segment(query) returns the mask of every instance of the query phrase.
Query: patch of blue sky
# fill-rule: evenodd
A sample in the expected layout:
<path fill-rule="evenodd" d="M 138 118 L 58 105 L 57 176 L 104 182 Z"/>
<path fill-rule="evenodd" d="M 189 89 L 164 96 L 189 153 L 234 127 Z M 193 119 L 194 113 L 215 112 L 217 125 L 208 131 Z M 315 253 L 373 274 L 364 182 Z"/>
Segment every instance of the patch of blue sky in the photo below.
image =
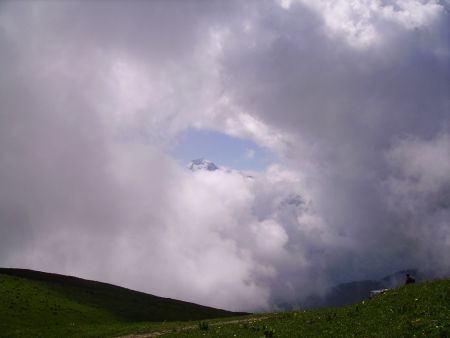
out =
<path fill-rule="evenodd" d="M 226 134 L 215 131 L 199 129 L 189 129 L 182 134 L 172 152 L 173 156 L 183 165 L 187 165 L 191 160 L 201 158 L 209 160 L 219 166 L 223 166 L 239 170 L 248 170 L 261 171 L 265 170 L 267 166 L 278 161 L 276 155 L 265 148 L 261 147 L 249 140 L 230 136 Z"/>

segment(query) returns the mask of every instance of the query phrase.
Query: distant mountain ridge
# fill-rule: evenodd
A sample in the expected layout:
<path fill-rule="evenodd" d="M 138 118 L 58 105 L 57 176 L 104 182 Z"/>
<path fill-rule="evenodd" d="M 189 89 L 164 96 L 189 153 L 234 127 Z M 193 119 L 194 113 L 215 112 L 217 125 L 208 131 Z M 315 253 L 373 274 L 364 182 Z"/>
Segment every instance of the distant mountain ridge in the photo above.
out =
<path fill-rule="evenodd" d="M 214 171 L 219 170 L 219 167 L 214 163 L 208 160 L 201 158 L 193 160 L 187 166 L 190 170 L 194 171 L 203 170 L 210 171 Z"/>
<path fill-rule="evenodd" d="M 419 282 L 433 279 L 435 276 L 421 272 L 416 269 L 408 269 L 406 270 L 401 270 L 377 280 L 361 280 L 338 284 L 331 288 L 329 292 L 323 298 L 315 297 L 311 297 L 302 305 L 306 308 L 314 308 L 339 307 L 355 303 L 363 300 L 369 298 L 370 292 L 371 291 L 379 289 L 389 289 L 404 285 L 406 274 L 410 274 Z"/>

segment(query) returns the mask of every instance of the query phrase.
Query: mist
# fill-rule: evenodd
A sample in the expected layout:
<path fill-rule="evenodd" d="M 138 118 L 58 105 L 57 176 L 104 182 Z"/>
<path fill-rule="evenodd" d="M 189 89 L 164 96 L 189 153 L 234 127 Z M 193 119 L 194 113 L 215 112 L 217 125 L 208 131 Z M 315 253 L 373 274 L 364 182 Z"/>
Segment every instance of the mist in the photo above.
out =
<path fill-rule="evenodd" d="M 402 269 L 416 268 L 440 275 L 450 275 L 450 165 L 450 9 L 448 1 L 417 0 L 367 1 L 191 1 L 31 2 L 3 1 L 0 9 L 0 265 L 50 271 L 108 282 L 146 292 L 231 310 L 258 311 L 277 309 L 280 304 L 298 305 L 309 296 L 322 295 L 335 283 L 380 277 Z M 262 171 L 244 173 L 237 170 L 191 171 L 171 154 L 184 131 L 194 129 L 215 131 L 254 142 L 279 158 Z"/>

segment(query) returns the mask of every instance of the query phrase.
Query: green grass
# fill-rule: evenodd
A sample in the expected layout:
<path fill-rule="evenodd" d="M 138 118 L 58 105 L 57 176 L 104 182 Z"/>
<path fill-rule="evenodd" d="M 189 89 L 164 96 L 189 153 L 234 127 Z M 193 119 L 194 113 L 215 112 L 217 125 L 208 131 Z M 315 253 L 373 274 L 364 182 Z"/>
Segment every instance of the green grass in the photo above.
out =
<path fill-rule="evenodd" d="M 227 324 L 223 321 L 220 325 L 210 324 L 207 331 L 199 329 L 169 334 L 163 337 L 258 337 L 401 337 L 450 337 L 450 280 L 443 280 L 401 287 L 356 304 L 340 308 L 333 308 L 317 310 L 285 312 L 254 316 L 249 317 L 249 321 L 231 324 Z"/>
<path fill-rule="evenodd" d="M 71 277 L 28 270 L 14 269 L 0 269 L 0 337 L 16 337 L 111 336 L 133 332 L 139 332 L 149 330 L 156 330 L 184 324 L 175 322 L 221 317 L 237 316 L 235 313 L 171 299 L 154 296 L 107 284 Z M 166 322 L 171 322 L 169 326 Z"/>
<path fill-rule="evenodd" d="M 110 337 L 136 333 L 164 332 L 164 337 L 359 337 L 450 337 L 450 280 L 442 280 L 401 287 L 360 303 L 340 308 L 227 317 L 236 314 L 193 304 L 157 297 L 106 284 L 57 275 L 44 274 L 31 271 L 15 270 L 16 274 L 0 269 L 0 337 Z"/>

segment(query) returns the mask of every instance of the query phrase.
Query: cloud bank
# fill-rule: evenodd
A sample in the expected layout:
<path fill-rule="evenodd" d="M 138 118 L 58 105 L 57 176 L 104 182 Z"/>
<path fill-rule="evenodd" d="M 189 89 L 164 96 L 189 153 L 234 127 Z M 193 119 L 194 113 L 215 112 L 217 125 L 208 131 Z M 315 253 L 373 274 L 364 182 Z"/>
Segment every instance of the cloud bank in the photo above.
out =
<path fill-rule="evenodd" d="M 107 281 L 148 292 L 234 310 L 264 310 L 284 304 L 297 305 L 308 296 L 322 293 L 334 283 L 362 278 L 374 278 L 406 267 L 419 267 L 443 274 L 450 274 L 450 265 L 445 259 L 450 252 L 450 27 L 448 2 L 417 0 L 377 1 L 298 1 L 224 1 L 80 2 L 3 2 L 0 6 L 0 183 L 0 265 L 40 269 Z M 276 153 L 283 161 L 249 176 L 235 171 L 188 171 L 168 154 L 182 132 L 190 128 L 213 130 L 248 139 Z"/>

